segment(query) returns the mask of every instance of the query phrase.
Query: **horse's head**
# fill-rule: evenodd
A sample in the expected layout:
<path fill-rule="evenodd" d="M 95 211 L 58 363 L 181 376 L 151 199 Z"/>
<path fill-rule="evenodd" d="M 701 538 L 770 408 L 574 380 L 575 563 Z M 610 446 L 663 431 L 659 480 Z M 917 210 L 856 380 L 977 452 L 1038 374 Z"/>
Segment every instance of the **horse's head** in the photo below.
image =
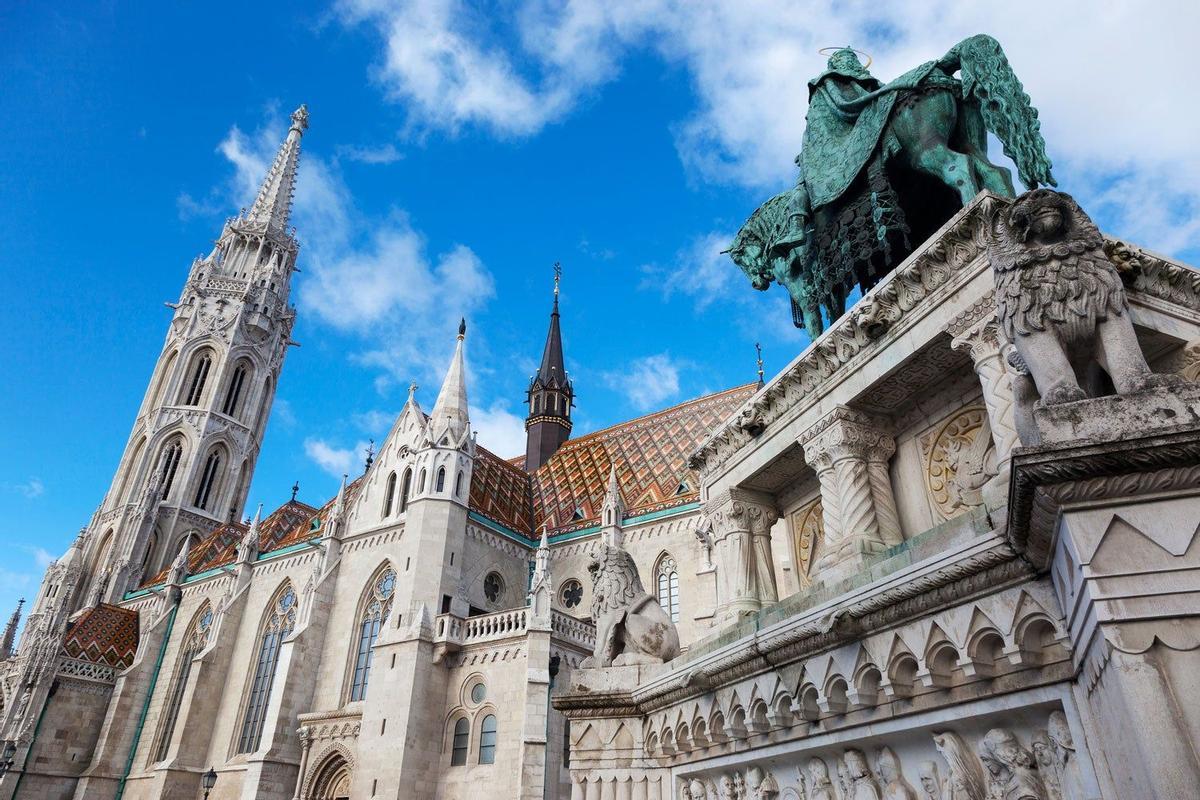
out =
<path fill-rule="evenodd" d="M 753 287 L 758 290 L 767 290 L 774 277 L 773 273 L 767 261 L 762 244 L 755 239 L 739 236 L 728 251 L 731 258 L 751 281 Z"/>

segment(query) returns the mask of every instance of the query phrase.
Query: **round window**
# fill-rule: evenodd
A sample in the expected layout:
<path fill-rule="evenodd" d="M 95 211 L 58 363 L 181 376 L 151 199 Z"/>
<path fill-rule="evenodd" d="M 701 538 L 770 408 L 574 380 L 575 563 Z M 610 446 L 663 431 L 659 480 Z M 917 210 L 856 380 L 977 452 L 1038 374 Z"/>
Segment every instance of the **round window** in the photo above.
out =
<path fill-rule="evenodd" d="M 567 608 L 573 608 L 578 607 L 582 599 L 583 591 L 581 583 L 577 580 L 571 579 L 564 583 L 561 592 L 561 602 Z"/>
<path fill-rule="evenodd" d="M 485 684 L 481 683 L 476 683 L 472 688 L 470 694 L 471 701 L 476 704 L 481 703 L 486 699 L 486 689 Z"/>
<path fill-rule="evenodd" d="M 484 593 L 489 602 L 496 603 L 500 598 L 503 592 L 503 581 L 499 574 L 495 572 L 491 572 L 485 577 L 483 587 Z"/>

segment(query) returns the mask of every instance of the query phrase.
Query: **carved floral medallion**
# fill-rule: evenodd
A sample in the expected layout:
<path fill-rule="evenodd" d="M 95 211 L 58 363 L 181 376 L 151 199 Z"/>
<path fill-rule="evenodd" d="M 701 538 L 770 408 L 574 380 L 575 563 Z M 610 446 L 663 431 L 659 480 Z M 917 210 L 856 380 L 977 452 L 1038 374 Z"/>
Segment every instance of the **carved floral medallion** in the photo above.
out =
<path fill-rule="evenodd" d="M 925 460 L 926 485 L 931 507 L 942 520 L 946 520 L 982 503 L 981 491 L 985 483 L 997 473 L 995 451 L 987 421 L 986 407 L 982 405 L 973 405 L 964 408 L 949 417 L 922 438 L 921 442 Z"/>

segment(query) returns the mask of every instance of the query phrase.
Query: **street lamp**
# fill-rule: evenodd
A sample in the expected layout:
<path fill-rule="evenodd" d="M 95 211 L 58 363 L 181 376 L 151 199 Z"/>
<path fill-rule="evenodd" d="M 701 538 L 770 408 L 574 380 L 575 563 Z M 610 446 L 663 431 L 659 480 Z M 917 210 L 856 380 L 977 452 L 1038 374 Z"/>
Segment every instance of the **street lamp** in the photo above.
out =
<path fill-rule="evenodd" d="M 10 740 L 5 742 L 3 753 L 0 757 L 0 777 L 3 777 L 11 769 L 14 759 L 16 751 L 16 746 L 14 741 Z"/>
<path fill-rule="evenodd" d="M 217 777 L 215 770 L 211 768 L 201 776 L 202 786 L 204 790 L 204 800 L 208 800 L 209 793 L 216 783 Z"/>

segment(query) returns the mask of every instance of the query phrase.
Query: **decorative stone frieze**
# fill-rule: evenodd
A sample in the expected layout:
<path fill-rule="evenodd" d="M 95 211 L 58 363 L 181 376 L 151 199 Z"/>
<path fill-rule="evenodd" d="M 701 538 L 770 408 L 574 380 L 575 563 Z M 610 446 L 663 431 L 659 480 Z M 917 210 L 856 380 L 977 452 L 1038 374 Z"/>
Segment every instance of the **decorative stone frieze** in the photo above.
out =
<path fill-rule="evenodd" d="M 806 460 L 816 472 L 821 486 L 824 538 L 816 567 L 823 572 L 838 567 L 852 567 L 862 556 L 877 553 L 903 541 L 889 474 L 889 460 L 895 451 L 895 440 L 879 420 L 840 405 L 799 438 Z"/>
<path fill-rule="evenodd" d="M 780 515 L 768 497 L 748 490 L 731 489 L 709 498 L 703 511 L 710 527 L 718 575 L 717 615 L 729 619 L 756 611 L 764 605 L 778 601 L 770 543 L 770 531 Z"/>

